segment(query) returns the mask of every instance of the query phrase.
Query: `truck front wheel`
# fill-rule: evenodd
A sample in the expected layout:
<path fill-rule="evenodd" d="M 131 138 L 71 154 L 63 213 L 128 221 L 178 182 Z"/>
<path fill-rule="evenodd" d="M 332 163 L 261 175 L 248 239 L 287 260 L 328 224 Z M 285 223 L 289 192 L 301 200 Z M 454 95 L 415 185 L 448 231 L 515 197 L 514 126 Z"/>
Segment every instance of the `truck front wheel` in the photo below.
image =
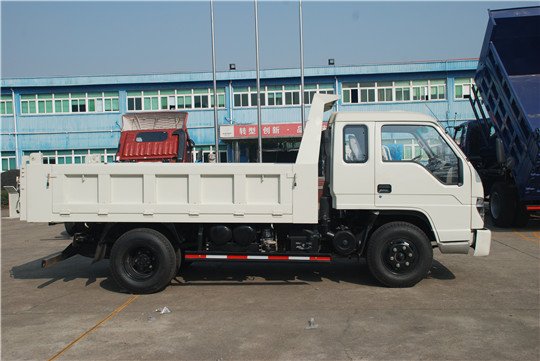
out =
<path fill-rule="evenodd" d="M 406 222 L 391 222 L 382 226 L 375 231 L 369 240 L 367 254 L 367 261 L 369 269 L 373 276 L 380 282 L 386 286 L 391 287 L 411 287 L 427 276 L 432 264 L 433 256 L 432 248 L 428 238 L 422 230 L 414 225 Z"/>
<path fill-rule="evenodd" d="M 128 231 L 118 238 L 111 249 L 110 262 L 111 273 L 114 280 L 122 287 L 132 293 L 140 294 L 153 293 L 160 291 L 165 288 L 176 274 L 178 269 L 175 249 L 167 238 L 162 234 L 152 229 L 140 228 Z"/>

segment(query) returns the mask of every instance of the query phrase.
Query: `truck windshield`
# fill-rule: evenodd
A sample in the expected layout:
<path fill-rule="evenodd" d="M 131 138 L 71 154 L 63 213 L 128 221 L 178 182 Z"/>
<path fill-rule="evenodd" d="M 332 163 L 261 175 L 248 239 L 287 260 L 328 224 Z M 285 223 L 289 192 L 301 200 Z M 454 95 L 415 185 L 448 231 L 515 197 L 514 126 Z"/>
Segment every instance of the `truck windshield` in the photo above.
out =
<path fill-rule="evenodd" d="M 426 169 L 437 179 L 444 184 L 449 185 L 455 185 L 459 184 L 459 159 L 444 139 L 437 131 L 434 127 L 422 125 L 387 125 L 382 127 L 382 147 L 383 161 L 390 162 L 414 162 L 420 165 Z"/>
<path fill-rule="evenodd" d="M 137 134 L 136 138 L 136 142 L 159 142 L 167 140 L 168 136 L 167 132 L 159 131 L 155 131 L 157 132 L 142 132 Z"/>

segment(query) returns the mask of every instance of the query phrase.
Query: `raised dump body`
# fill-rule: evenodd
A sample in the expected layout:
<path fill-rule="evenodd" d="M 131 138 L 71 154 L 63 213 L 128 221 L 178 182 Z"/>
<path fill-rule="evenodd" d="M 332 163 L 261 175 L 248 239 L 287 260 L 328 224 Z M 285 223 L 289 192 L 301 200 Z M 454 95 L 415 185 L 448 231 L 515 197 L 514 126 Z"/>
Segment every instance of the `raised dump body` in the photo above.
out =
<path fill-rule="evenodd" d="M 511 160 L 510 169 L 521 204 L 540 203 L 540 141 L 539 137 L 540 117 L 540 7 L 531 7 L 490 11 L 488 24 L 475 80 L 497 135 L 502 141 L 506 157 Z"/>

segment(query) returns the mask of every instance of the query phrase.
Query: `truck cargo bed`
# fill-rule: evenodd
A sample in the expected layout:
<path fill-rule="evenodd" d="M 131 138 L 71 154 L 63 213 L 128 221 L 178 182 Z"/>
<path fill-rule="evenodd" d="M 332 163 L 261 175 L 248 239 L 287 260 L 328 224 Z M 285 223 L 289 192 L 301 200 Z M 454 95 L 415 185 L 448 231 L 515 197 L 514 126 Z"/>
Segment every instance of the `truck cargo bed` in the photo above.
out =
<path fill-rule="evenodd" d="M 297 159 L 294 164 L 246 163 L 205 164 L 197 163 L 101 163 L 99 155 L 86 157 L 87 164 L 52 165 L 43 163 L 42 154 L 36 153 L 24 157 L 21 176 L 20 218 L 32 222 L 141 222 L 164 223 L 293 223 L 314 224 L 318 223 L 318 154 L 321 136 L 323 114 L 338 98 L 334 95 L 320 95 L 312 105 Z"/>
<path fill-rule="evenodd" d="M 516 96 L 519 100 L 522 106 L 524 111 L 528 118 L 531 126 L 534 129 L 540 128 L 540 75 L 536 74 L 524 75 L 510 76 L 509 79 L 516 94 Z"/>

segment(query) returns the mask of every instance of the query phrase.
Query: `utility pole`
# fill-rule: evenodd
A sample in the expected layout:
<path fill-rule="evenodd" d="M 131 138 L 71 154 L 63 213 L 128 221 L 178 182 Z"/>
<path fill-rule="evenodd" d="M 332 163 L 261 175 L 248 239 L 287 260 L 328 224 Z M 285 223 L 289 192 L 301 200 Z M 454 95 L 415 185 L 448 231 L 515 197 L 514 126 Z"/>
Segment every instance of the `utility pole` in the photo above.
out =
<path fill-rule="evenodd" d="M 214 104 L 214 122 L 215 148 L 216 162 L 219 163 L 220 161 L 219 147 L 218 110 L 218 101 L 217 88 L 216 71 L 215 48 L 214 20 L 214 0 L 210 0 L 211 14 L 211 33 L 212 55 L 212 62 L 213 82 Z"/>
<path fill-rule="evenodd" d="M 262 135 L 261 112 L 261 107 L 260 84 L 260 78 L 259 55 L 259 38 L 258 15 L 258 1 L 254 0 L 255 26 L 256 53 L 256 76 L 257 98 L 257 114 L 258 136 L 258 162 L 262 164 Z"/>
<path fill-rule="evenodd" d="M 302 0 L 299 0 L 299 23 L 300 45 L 300 76 L 301 80 L 300 89 L 300 95 L 301 113 L 302 133 L 303 135 L 305 124 L 305 113 L 304 90 L 304 56 L 303 33 L 303 17 L 302 4 Z"/>

